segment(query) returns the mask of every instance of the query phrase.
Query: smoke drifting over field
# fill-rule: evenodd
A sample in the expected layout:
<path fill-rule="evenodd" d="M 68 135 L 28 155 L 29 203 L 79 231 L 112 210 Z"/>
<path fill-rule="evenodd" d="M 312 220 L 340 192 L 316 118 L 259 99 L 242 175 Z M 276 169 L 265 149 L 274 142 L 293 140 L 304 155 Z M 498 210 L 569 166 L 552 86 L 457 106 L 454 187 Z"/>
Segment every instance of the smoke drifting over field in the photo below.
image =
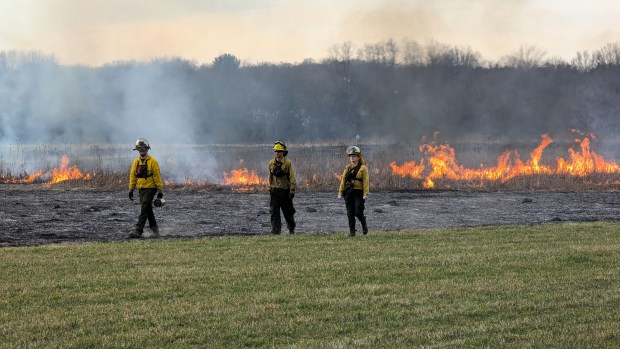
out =
<path fill-rule="evenodd" d="M 154 64 L 138 67 L 124 66 L 96 69 L 76 67 L 63 67 L 50 63 L 31 65 L 26 65 L 14 70 L 5 70 L 0 76 L 0 89 L 2 96 L 0 143 L 18 142 L 43 144 L 48 143 L 132 143 L 137 137 L 147 137 L 155 143 L 194 143 L 193 118 L 195 114 L 191 98 L 192 94 L 182 77 L 176 76 L 166 67 Z"/>
<path fill-rule="evenodd" d="M 152 144 L 200 144 L 247 143 L 270 144 L 276 139 L 292 143 L 344 142 L 406 142 L 417 146 L 422 138 L 440 132 L 443 140 L 452 143 L 474 142 L 485 144 L 501 142 L 506 145 L 522 142 L 536 143 L 542 133 L 549 133 L 557 140 L 574 138 L 568 128 L 597 133 L 605 141 L 616 140 L 620 125 L 620 111 L 616 107 L 620 101 L 619 65 L 598 62 L 585 70 L 561 62 L 555 65 L 546 64 L 527 55 L 507 66 L 485 66 L 477 53 L 435 43 L 415 57 L 396 65 L 397 48 L 389 42 L 360 48 L 359 59 L 343 56 L 344 46 L 332 49 L 333 59 L 318 63 L 241 66 L 239 60 L 231 55 L 221 55 L 210 65 L 200 65 L 178 59 L 158 60 L 146 63 L 122 62 L 95 68 L 59 65 L 50 57 L 37 54 L 0 53 L 0 143 L 35 143 L 129 144 L 139 137 L 146 137 Z"/>

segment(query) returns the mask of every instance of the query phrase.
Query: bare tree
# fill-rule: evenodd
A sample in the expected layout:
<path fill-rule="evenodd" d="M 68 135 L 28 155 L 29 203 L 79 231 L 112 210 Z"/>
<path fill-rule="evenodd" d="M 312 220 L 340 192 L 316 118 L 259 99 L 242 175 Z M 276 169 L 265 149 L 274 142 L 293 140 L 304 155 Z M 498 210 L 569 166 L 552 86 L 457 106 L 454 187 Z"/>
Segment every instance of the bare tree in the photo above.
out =
<path fill-rule="evenodd" d="M 452 64 L 456 66 L 460 66 L 477 67 L 481 65 L 481 56 L 478 52 L 474 51 L 469 47 L 465 47 L 461 48 L 458 47 L 454 47 L 449 50 L 449 54 L 451 54 L 452 58 Z"/>
<path fill-rule="evenodd" d="M 395 65 L 399 50 L 399 49 L 396 43 L 391 39 L 386 42 L 385 42 L 383 46 L 384 48 L 384 56 L 385 58 L 384 63 L 391 65 Z"/>
<path fill-rule="evenodd" d="M 541 49 L 534 45 L 522 45 L 516 52 L 510 55 L 504 57 L 500 60 L 502 64 L 507 67 L 511 67 L 521 69 L 529 69 L 543 66 L 545 62 L 544 63 L 544 58 L 547 53 L 545 50 Z"/>
<path fill-rule="evenodd" d="M 420 66 L 424 64 L 424 51 L 423 47 L 419 43 L 414 40 L 404 40 L 402 44 L 402 62 L 407 65 L 413 65 Z"/>
<path fill-rule="evenodd" d="M 447 55 L 449 48 L 448 46 L 444 44 L 434 40 L 428 40 L 425 46 L 425 56 L 424 60 L 427 65 L 432 66 L 437 66 L 448 65 L 451 63 L 446 61 Z"/>
<path fill-rule="evenodd" d="M 576 57 L 572 59 L 570 64 L 578 70 L 583 72 L 591 70 L 595 67 L 595 63 L 594 56 L 587 51 L 583 51 L 581 52 L 577 52 Z"/>
<path fill-rule="evenodd" d="M 397 56 L 399 51 L 397 44 L 391 39 L 385 42 L 381 42 L 374 44 L 369 44 L 365 45 L 363 49 L 358 50 L 358 57 L 359 59 L 367 62 L 384 64 L 387 65 L 395 65 Z"/>
<path fill-rule="evenodd" d="M 594 53 L 593 57 L 596 66 L 620 65 L 620 42 L 611 43 L 606 45 Z"/>
<path fill-rule="evenodd" d="M 352 56 L 352 52 L 353 46 L 351 41 L 347 41 L 341 44 L 334 44 L 328 51 L 330 61 L 331 60 L 342 62 L 345 61 L 350 61 Z"/>
<path fill-rule="evenodd" d="M 468 47 L 464 47 L 450 46 L 433 40 L 427 41 L 425 60 L 429 66 L 465 66 L 476 67 L 481 66 L 481 55 L 477 52 Z"/>

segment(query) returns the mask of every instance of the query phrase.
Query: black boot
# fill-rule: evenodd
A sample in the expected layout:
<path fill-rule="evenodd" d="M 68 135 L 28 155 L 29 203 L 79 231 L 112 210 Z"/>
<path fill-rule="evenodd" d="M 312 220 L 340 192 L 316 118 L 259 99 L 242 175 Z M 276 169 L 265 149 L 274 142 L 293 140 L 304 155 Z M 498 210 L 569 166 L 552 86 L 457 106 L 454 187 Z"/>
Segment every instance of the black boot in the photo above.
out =
<path fill-rule="evenodd" d="M 355 236 L 355 216 L 350 215 L 349 217 L 348 215 L 349 231 L 350 231 L 349 236 Z"/>
<path fill-rule="evenodd" d="M 362 230 L 364 235 L 367 235 L 368 233 L 368 229 L 367 225 L 366 218 L 367 217 L 363 216 L 359 218 L 360 222 L 362 226 Z"/>
<path fill-rule="evenodd" d="M 281 233 L 281 225 L 276 223 L 272 220 L 271 229 L 271 234 L 273 234 L 277 235 Z"/>
<path fill-rule="evenodd" d="M 142 236 L 142 232 L 138 230 L 135 230 L 131 232 L 128 236 L 128 238 L 141 238 Z"/>
<path fill-rule="evenodd" d="M 296 223 L 293 220 L 291 223 L 287 222 L 287 224 L 286 224 L 290 234 L 294 234 L 295 232 Z"/>

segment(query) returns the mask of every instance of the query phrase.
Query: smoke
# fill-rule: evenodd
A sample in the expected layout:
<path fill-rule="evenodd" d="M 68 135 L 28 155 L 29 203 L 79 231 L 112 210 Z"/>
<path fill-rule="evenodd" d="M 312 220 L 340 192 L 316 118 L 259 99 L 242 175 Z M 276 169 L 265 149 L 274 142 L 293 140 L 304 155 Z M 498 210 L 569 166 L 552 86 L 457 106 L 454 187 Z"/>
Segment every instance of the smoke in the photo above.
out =
<path fill-rule="evenodd" d="M 475 47 L 487 57 L 497 59 L 524 43 L 525 38 L 538 40 L 540 36 L 531 35 L 530 28 L 539 22 L 532 23 L 532 18 L 542 12 L 529 0 L 495 2 L 482 0 L 476 0 L 465 2 L 454 0 L 431 1 L 415 0 L 413 1 L 383 1 L 373 7 L 361 7 L 350 12 L 336 35 L 344 41 L 350 40 L 358 44 L 370 41 L 382 41 L 391 38 L 405 37 L 418 41 L 424 41 L 433 38 L 452 45 L 460 45 L 466 43 Z M 546 30 L 544 35 L 549 36 L 553 34 Z M 548 22 L 548 18 L 541 22 Z M 547 43 L 554 45 L 552 41 Z"/>
<path fill-rule="evenodd" d="M 446 142 L 513 145 L 518 142 L 536 145 L 541 134 L 548 133 L 559 143 L 563 136 L 570 143 L 573 137 L 567 130 L 573 128 L 598 133 L 603 141 L 614 140 L 619 129 L 617 81 L 611 78 L 618 66 L 583 71 L 564 66 L 543 66 L 535 68 L 491 67 L 460 63 L 461 53 L 441 44 L 435 44 L 436 62 L 425 64 L 395 65 L 381 61 L 326 61 L 319 63 L 244 66 L 232 55 L 221 55 L 209 67 L 178 59 L 162 59 L 146 63 L 120 62 L 97 68 L 58 65 L 53 58 L 39 55 L 26 55 L 12 59 L 0 53 L 0 144 L 122 144 L 130 152 L 137 137 L 147 138 L 158 155 L 175 160 L 180 173 L 174 173 L 176 178 L 219 176 L 223 170 L 207 151 L 184 152 L 179 146 L 167 151 L 173 145 L 257 143 L 270 144 L 277 139 L 290 143 L 339 142 L 343 143 L 398 142 L 418 143 L 422 137 L 439 131 Z"/>
<path fill-rule="evenodd" d="M 117 77 L 121 84 L 118 93 L 122 95 L 123 104 L 117 119 L 120 128 L 111 129 L 113 133 L 118 133 L 123 139 L 143 133 L 151 138 L 152 142 L 159 143 L 191 144 L 195 143 L 193 129 L 194 113 L 190 90 L 181 76 L 164 64 L 152 64 L 139 69 L 131 69 L 126 75 Z"/>
<path fill-rule="evenodd" d="M 0 143 L 22 142 L 27 143 L 63 143 L 68 142 L 93 144 L 100 143 L 132 143 L 137 137 L 145 137 L 156 143 L 176 143 L 191 144 L 195 142 L 193 122 L 195 118 L 192 97 L 186 81 L 179 75 L 175 64 L 158 63 L 146 64 L 128 64 L 98 69 L 60 66 L 55 64 L 43 63 L 22 65 L 16 69 L 5 69 L 0 76 L 0 97 L 2 105 L 0 112 Z"/>
<path fill-rule="evenodd" d="M 175 178 L 188 178 L 197 173 L 209 177 L 215 174 L 214 164 L 208 153 L 173 153 L 163 151 L 172 144 L 183 144 L 210 143 L 202 134 L 197 133 L 194 94 L 190 87 L 191 79 L 185 78 L 183 62 L 175 60 L 155 61 L 146 64 L 128 63 L 119 63 L 96 69 L 77 66 L 60 66 L 46 56 L 38 56 L 30 60 L 18 56 L 16 60 L 8 60 L 6 53 L 0 59 L 0 144 L 22 144 L 55 145 L 80 144 L 88 145 L 105 144 L 127 144 L 126 149 L 130 152 L 136 139 L 142 137 L 147 138 L 154 149 L 159 149 L 159 154 L 175 161 L 181 173 L 168 176 Z M 24 157 L 20 156 L 12 170 L 28 170 L 55 165 Z M 89 148 L 75 146 L 71 151 L 80 157 L 88 154 Z M 12 157 L 3 151 L 5 159 Z"/>

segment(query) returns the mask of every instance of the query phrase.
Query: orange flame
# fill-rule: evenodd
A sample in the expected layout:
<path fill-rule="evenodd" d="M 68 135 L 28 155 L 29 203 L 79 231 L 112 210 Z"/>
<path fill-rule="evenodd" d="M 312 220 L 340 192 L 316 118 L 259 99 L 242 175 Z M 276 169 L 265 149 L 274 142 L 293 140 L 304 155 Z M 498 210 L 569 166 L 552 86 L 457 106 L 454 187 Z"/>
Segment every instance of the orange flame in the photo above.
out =
<path fill-rule="evenodd" d="M 96 175 L 91 173 L 84 174 L 76 167 L 72 166 L 68 166 L 69 162 L 69 159 L 67 155 L 62 155 L 60 168 L 53 168 L 50 173 L 45 174 L 40 170 L 30 175 L 26 178 L 3 178 L 1 182 L 8 183 L 32 183 L 45 180 L 44 178 L 52 178 L 45 185 L 51 185 L 70 180 L 82 179 L 83 180 L 91 180 Z"/>
<path fill-rule="evenodd" d="M 224 172 L 224 181 L 226 185 L 253 185 L 266 184 L 266 180 L 261 180 L 254 170 L 249 170 L 246 168 L 238 170 L 232 169 L 230 175 Z"/>
<path fill-rule="evenodd" d="M 72 166 L 68 166 L 69 162 L 69 159 L 67 155 L 63 155 L 61 160 L 61 164 L 60 168 L 53 168 L 52 173 L 51 179 L 47 184 L 55 184 L 69 180 L 83 179 L 88 180 L 92 178 L 90 173 L 85 175 L 76 167 Z"/>
<path fill-rule="evenodd" d="M 424 168 L 423 161 L 419 162 L 421 163 L 416 166 L 415 161 L 406 162 L 401 166 L 396 165 L 395 161 L 389 164 L 392 169 L 393 173 L 404 177 L 408 175 L 414 178 L 421 178 Z"/>
<path fill-rule="evenodd" d="M 599 155 L 590 149 L 590 138 L 576 139 L 580 146 L 581 152 L 568 148 L 570 159 L 558 158 L 556 168 L 541 164 L 542 153 L 554 140 L 547 134 L 543 134 L 541 142 L 532 152 L 528 161 L 524 163 L 520 160 L 519 153 L 515 150 L 509 150 L 503 153 L 498 157 L 497 166 L 488 168 L 472 169 L 465 168 L 457 162 L 455 151 L 451 146 L 446 144 L 442 145 L 424 144 L 419 149 L 427 156 L 428 170 L 423 159 L 416 165 L 415 161 L 406 162 L 400 167 L 394 161 L 390 165 L 393 174 L 403 177 L 408 176 L 415 179 L 424 179 L 424 188 L 433 188 L 437 179 L 446 179 L 470 181 L 499 181 L 504 182 L 515 177 L 538 174 L 565 174 L 582 177 L 594 173 L 620 173 L 620 167 L 614 162 L 607 162 Z M 592 134 L 580 133 L 586 136 L 593 137 Z"/>
<path fill-rule="evenodd" d="M 3 178 L 0 180 L 4 183 L 11 184 L 26 184 L 33 183 L 38 179 L 43 176 L 43 172 L 39 170 L 35 173 L 30 175 L 26 178 Z"/>
<path fill-rule="evenodd" d="M 583 177 L 592 173 L 616 173 L 620 172 L 620 167 L 614 162 L 607 162 L 599 155 L 590 149 L 590 142 L 589 138 L 584 138 L 583 140 L 577 139 L 575 141 L 580 144 L 581 153 L 572 149 L 569 149 L 570 161 L 561 158 L 557 159 L 557 173 L 562 173 L 574 176 Z"/>
<path fill-rule="evenodd" d="M 260 179 L 255 170 L 249 170 L 246 168 L 237 170 L 233 169 L 230 175 L 224 171 L 224 184 L 235 187 L 234 190 L 243 191 L 248 191 L 256 189 L 260 186 L 264 186 L 268 184 L 267 180 Z"/>

